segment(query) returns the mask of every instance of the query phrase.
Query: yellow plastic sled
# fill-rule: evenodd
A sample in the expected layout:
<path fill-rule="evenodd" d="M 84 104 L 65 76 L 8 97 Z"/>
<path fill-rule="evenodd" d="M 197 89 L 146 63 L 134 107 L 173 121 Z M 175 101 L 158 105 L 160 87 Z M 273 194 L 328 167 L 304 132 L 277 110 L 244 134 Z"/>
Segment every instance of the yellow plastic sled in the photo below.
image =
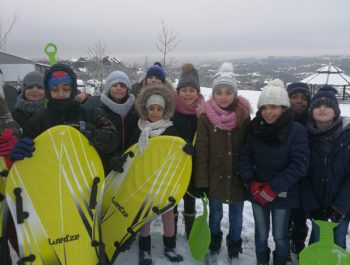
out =
<path fill-rule="evenodd" d="M 178 137 L 168 136 L 158 136 L 149 139 L 148 145 L 144 153 L 140 154 L 138 150 L 138 143 L 132 146 L 124 153 L 127 157 L 122 173 L 113 171 L 107 176 L 103 196 L 100 195 L 97 208 L 98 212 L 94 235 L 96 242 L 103 243 L 108 259 L 113 263 L 120 252 L 124 250 L 134 238 L 138 230 L 145 224 L 164 212 L 173 208 L 185 194 L 190 180 L 192 165 L 192 156 L 184 152 L 183 148 L 186 144 L 184 140 Z"/>
<path fill-rule="evenodd" d="M 19 254 L 20 260 L 18 264 L 42 264 L 46 265 L 71 264 L 97 265 L 98 261 L 98 252 L 91 244 L 94 211 L 96 205 L 97 193 L 101 188 L 104 178 L 102 163 L 96 151 L 79 131 L 69 126 L 56 126 L 46 131 L 34 139 L 35 145 L 35 150 L 32 157 L 14 163 L 10 171 L 6 185 L 6 198 L 15 223 L 19 246 Z"/>

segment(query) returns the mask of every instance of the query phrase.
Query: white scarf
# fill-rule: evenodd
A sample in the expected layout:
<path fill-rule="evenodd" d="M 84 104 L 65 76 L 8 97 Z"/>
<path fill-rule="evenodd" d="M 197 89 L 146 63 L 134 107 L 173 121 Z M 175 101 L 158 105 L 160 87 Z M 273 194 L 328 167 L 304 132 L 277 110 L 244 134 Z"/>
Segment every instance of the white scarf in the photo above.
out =
<path fill-rule="evenodd" d="M 168 119 L 162 119 L 158 121 L 154 122 L 149 122 L 151 121 L 139 119 L 138 122 L 138 126 L 141 131 L 141 133 L 138 141 L 139 147 L 139 152 L 142 153 L 146 150 L 148 143 L 148 138 L 160 135 L 169 127 L 173 126 L 173 122 Z"/>

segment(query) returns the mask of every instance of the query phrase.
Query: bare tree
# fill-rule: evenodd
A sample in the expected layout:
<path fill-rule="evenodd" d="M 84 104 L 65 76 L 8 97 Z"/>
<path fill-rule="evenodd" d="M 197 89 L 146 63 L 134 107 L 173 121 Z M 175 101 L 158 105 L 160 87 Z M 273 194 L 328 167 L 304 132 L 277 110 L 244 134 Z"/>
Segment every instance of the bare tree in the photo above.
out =
<path fill-rule="evenodd" d="M 96 42 L 92 48 L 88 47 L 88 51 L 87 52 L 90 58 L 100 61 L 105 57 L 107 56 L 107 44 L 102 42 L 101 40 L 98 40 L 98 42 Z"/>
<path fill-rule="evenodd" d="M 4 50 L 6 47 L 7 38 L 10 33 L 14 27 L 19 18 L 19 15 L 18 17 L 17 13 L 16 11 L 13 17 L 9 27 L 6 29 L 3 28 L 3 24 L 1 18 L 0 21 L 0 50 Z"/>
<path fill-rule="evenodd" d="M 173 30 L 174 29 L 169 29 L 168 25 L 162 20 L 161 22 L 162 26 L 161 32 L 157 35 L 157 40 L 156 45 L 158 50 L 162 53 L 163 59 L 163 66 L 166 70 L 166 59 L 167 55 L 175 49 L 180 42 L 180 40 L 178 40 L 178 33 Z"/>

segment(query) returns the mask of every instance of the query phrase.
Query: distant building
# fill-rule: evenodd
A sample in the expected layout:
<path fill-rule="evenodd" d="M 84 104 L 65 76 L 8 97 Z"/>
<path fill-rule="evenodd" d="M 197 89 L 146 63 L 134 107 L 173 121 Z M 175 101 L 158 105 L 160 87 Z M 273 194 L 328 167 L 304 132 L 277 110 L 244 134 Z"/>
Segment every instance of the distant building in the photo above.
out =
<path fill-rule="evenodd" d="M 3 52 L 0 51 L 0 69 L 2 70 L 5 83 L 6 82 L 17 82 L 23 80 L 24 76 L 28 73 L 33 71 L 37 71 L 44 74 L 45 70 L 51 66 L 47 64 L 38 63 L 32 60 Z"/>

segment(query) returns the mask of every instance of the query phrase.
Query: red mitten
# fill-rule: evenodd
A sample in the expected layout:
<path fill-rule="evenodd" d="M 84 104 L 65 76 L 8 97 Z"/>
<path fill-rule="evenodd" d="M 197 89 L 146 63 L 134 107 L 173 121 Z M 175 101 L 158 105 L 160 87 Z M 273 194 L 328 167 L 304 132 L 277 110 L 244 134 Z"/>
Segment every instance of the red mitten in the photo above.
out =
<path fill-rule="evenodd" d="M 250 182 L 249 187 L 250 193 L 254 196 L 258 194 L 263 186 L 267 184 L 266 183 L 253 180 L 253 181 Z"/>
<path fill-rule="evenodd" d="M 272 202 L 277 196 L 278 195 L 269 184 L 265 184 L 261 189 L 260 193 L 259 193 L 261 197 L 262 197 L 268 202 Z"/>
<path fill-rule="evenodd" d="M 269 201 L 267 201 L 262 195 L 261 197 L 261 193 L 259 193 L 254 196 L 254 200 L 256 201 L 261 205 L 265 205 L 269 203 Z"/>
<path fill-rule="evenodd" d="M 13 137 L 13 133 L 12 129 L 7 128 L 5 129 L 4 130 L 2 135 L 0 138 L 0 156 L 8 156 L 16 143 L 17 143 L 18 139 L 14 136 Z"/>

